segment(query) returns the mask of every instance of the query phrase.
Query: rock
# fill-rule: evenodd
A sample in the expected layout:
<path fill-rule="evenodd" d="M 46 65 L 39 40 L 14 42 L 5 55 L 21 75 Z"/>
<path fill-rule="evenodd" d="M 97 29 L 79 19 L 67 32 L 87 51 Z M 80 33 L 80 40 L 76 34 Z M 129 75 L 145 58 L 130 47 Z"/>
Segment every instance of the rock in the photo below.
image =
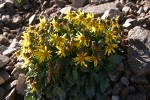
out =
<path fill-rule="evenodd" d="M 18 30 L 10 30 L 10 33 L 13 34 L 17 34 L 18 32 Z"/>
<path fill-rule="evenodd" d="M 104 13 L 101 18 L 102 19 L 104 19 L 108 17 L 109 15 L 110 18 L 114 18 L 120 15 L 120 11 L 116 9 L 110 9 Z"/>
<path fill-rule="evenodd" d="M 136 23 L 136 19 L 128 18 L 123 25 L 123 27 L 130 29 L 134 27 L 134 26 L 137 22 Z"/>
<path fill-rule="evenodd" d="M 124 12 L 126 14 L 129 12 L 130 8 L 131 7 L 125 6 L 122 8 L 122 12 Z"/>
<path fill-rule="evenodd" d="M 3 11 L 5 6 L 5 3 L 0 3 L 0 11 Z"/>
<path fill-rule="evenodd" d="M 111 100 L 120 100 L 120 97 L 117 95 L 113 95 Z"/>
<path fill-rule="evenodd" d="M 129 95 L 127 99 L 128 100 L 147 100 L 146 97 L 146 95 L 144 94 L 137 94 L 133 95 Z"/>
<path fill-rule="evenodd" d="M 24 74 L 25 73 L 24 70 L 18 67 L 15 67 L 11 73 L 11 75 L 13 75 L 15 79 L 18 79 L 20 74 Z"/>
<path fill-rule="evenodd" d="M 119 67 L 116 69 L 119 71 L 124 71 L 124 67 L 123 63 L 120 63 Z"/>
<path fill-rule="evenodd" d="M 16 67 L 14 66 L 7 66 L 3 69 L 10 70 L 12 70 Z"/>
<path fill-rule="evenodd" d="M 119 80 L 121 78 L 122 74 L 122 72 L 118 71 L 114 72 L 112 72 L 108 74 L 108 75 L 110 79 L 110 80 L 114 82 Z"/>
<path fill-rule="evenodd" d="M 96 16 L 94 17 L 102 16 L 100 15 L 105 14 L 103 13 L 110 9 L 117 9 L 116 6 L 117 5 L 113 2 L 109 2 L 111 3 L 106 3 L 95 6 L 90 6 L 92 5 L 86 6 L 83 8 L 81 9 L 86 13 L 92 13 Z"/>
<path fill-rule="evenodd" d="M 61 8 L 66 7 L 64 6 L 68 3 L 64 0 L 55 0 L 55 4 L 59 7 Z M 83 0 L 81 0 L 81 1 L 82 1 Z"/>
<path fill-rule="evenodd" d="M 120 3 L 123 5 L 125 5 L 125 0 L 120 0 Z"/>
<path fill-rule="evenodd" d="M 7 0 L 5 1 L 6 5 L 5 3 L 6 7 L 7 7 L 11 9 L 15 8 L 14 7 L 13 1 L 11 0 Z"/>
<path fill-rule="evenodd" d="M 147 81 L 146 77 L 138 76 L 132 76 L 130 79 L 130 80 L 132 83 L 141 84 L 149 84 L 148 79 Z"/>
<path fill-rule="evenodd" d="M 7 48 L 2 54 L 6 56 L 9 56 L 14 53 L 19 49 L 16 48 Z"/>
<path fill-rule="evenodd" d="M 13 19 L 13 23 L 18 24 L 20 24 L 23 20 L 24 19 L 20 16 L 15 17 Z"/>
<path fill-rule="evenodd" d="M 5 99 L 8 100 L 15 100 L 16 92 L 15 88 L 14 88 L 6 95 Z"/>
<path fill-rule="evenodd" d="M 18 40 L 17 39 L 13 39 L 12 43 L 9 45 L 9 48 L 14 48 L 20 46 Z"/>
<path fill-rule="evenodd" d="M 4 88 L 0 87 L 0 99 L 4 97 L 5 93 L 5 92 Z"/>
<path fill-rule="evenodd" d="M 19 0 L 12 0 L 14 5 L 19 8 L 21 7 L 21 6 L 18 1 Z"/>
<path fill-rule="evenodd" d="M 99 4 L 101 0 L 90 0 L 90 3 L 93 4 Z"/>
<path fill-rule="evenodd" d="M 2 21 L 6 24 L 8 24 L 10 19 L 10 16 L 8 15 L 3 15 L 2 17 Z"/>
<path fill-rule="evenodd" d="M 68 6 L 63 8 L 59 11 L 63 14 L 66 13 L 66 12 L 75 10 L 76 12 L 77 9 L 71 6 Z"/>
<path fill-rule="evenodd" d="M 141 6 L 137 12 L 137 14 L 140 14 L 144 12 L 143 6 L 142 8 Z"/>
<path fill-rule="evenodd" d="M 146 14 L 150 8 L 149 6 L 144 6 L 143 9 Z"/>
<path fill-rule="evenodd" d="M 129 81 L 127 77 L 122 77 L 121 80 L 122 83 L 127 86 L 129 85 Z"/>
<path fill-rule="evenodd" d="M 4 56 L 0 54 L 0 68 L 6 65 L 10 60 L 7 56 Z"/>
<path fill-rule="evenodd" d="M 124 89 L 123 90 L 121 93 L 121 100 L 126 100 L 130 93 L 130 87 L 129 86 Z"/>
<path fill-rule="evenodd" d="M 0 21 L 0 27 L 4 26 L 3 25 L 3 23 L 1 19 Z"/>
<path fill-rule="evenodd" d="M 121 83 L 117 83 L 119 84 L 115 84 L 115 86 L 113 88 L 112 94 L 115 95 L 119 95 L 117 94 L 121 93 L 121 91 L 126 87 Z"/>
<path fill-rule="evenodd" d="M 18 81 L 19 80 L 15 80 L 13 81 L 6 86 L 5 85 L 5 90 L 8 91 L 9 91 L 17 85 Z"/>
<path fill-rule="evenodd" d="M 132 71 L 137 75 L 142 76 L 146 75 L 150 73 L 150 57 L 149 59 L 150 55 L 150 31 L 143 28 L 139 26 L 137 26 L 135 27 L 129 31 L 128 36 L 128 45 L 129 45 L 127 50 L 128 58 L 128 62 L 131 67 Z"/>
<path fill-rule="evenodd" d="M 3 45 L 0 45 L 0 54 L 3 54 L 1 53 L 7 49 L 7 47 Z"/>
<path fill-rule="evenodd" d="M 76 8 L 79 8 L 85 6 L 87 4 L 88 0 L 73 0 L 73 2 L 72 6 Z"/>
<path fill-rule="evenodd" d="M 8 43 L 8 39 L 3 35 L 0 35 L 0 44 L 4 44 Z"/>
<path fill-rule="evenodd" d="M 29 18 L 29 25 L 32 24 L 32 23 L 34 20 L 36 16 L 35 14 L 33 15 Z"/>
<path fill-rule="evenodd" d="M 123 4 L 121 2 L 117 1 L 116 2 L 116 7 L 120 10 L 122 10 L 123 6 Z"/>
<path fill-rule="evenodd" d="M 10 77 L 9 73 L 5 70 L 0 70 L 0 85 L 4 83 L 8 80 L 10 79 Z"/>
<path fill-rule="evenodd" d="M 7 36 L 8 39 L 14 39 L 16 35 L 14 34 L 9 33 Z"/>
<path fill-rule="evenodd" d="M 17 93 L 20 94 L 21 94 L 24 89 L 24 85 L 25 85 L 26 78 L 24 74 L 20 74 L 18 80 L 16 88 Z"/>

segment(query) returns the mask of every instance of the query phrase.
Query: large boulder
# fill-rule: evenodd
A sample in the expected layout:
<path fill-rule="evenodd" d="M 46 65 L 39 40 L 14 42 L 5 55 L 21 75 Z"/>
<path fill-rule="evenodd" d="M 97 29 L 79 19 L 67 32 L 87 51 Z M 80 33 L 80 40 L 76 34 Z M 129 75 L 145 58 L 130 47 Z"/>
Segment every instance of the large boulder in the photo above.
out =
<path fill-rule="evenodd" d="M 142 76 L 150 74 L 150 31 L 143 28 L 139 26 L 137 26 L 135 27 L 129 31 L 128 36 L 128 45 L 129 45 L 127 50 L 128 54 L 128 62 L 131 67 L 132 71 L 137 75 Z"/>
<path fill-rule="evenodd" d="M 102 15 L 107 11 L 110 9 L 119 9 L 116 7 L 116 3 L 114 2 L 108 2 L 110 3 L 106 3 L 98 5 L 94 6 L 96 5 L 91 6 L 91 5 L 86 6 L 83 8 L 81 9 L 86 13 L 92 13 L 97 17 Z"/>

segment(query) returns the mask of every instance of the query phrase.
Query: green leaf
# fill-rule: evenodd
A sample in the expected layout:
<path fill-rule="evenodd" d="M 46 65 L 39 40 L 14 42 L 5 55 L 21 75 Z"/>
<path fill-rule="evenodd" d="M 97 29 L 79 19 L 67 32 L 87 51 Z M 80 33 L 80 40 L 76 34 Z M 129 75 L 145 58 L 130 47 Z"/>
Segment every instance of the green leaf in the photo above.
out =
<path fill-rule="evenodd" d="M 95 94 L 95 87 L 93 79 L 91 77 L 90 82 L 88 82 L 85 88 L 85 91 L 89 98 L 92 99 Z"/>
<path fill-rule="evenodd" d="M 116 64 L 120 64 L 122 61 L 123 57 L 117 54 L 113 55 L 111 55 L 109 59 L 112 63 Z"/>
<path fill-rule="evenodd" d="M 72 75 L 74 80 L 77 81 L 78 79 L 78 75 L 77 68 L 74 68 L 72 71 Z"/>
<path fill-rule="evenodd" d="M 54 91 L 54 94 L 58 95 L 60 99 L 61 100 L 65 100 L 66 98 L 66 92 L 64 90 L 63 91 L 61 87 L 56 87 Z"/>
<path fill-rule="evenodd" d="M 107 77 L 101 81 L 100 86 L 101 92 L 104 93 L 109 86 L 109 79 Z"/>

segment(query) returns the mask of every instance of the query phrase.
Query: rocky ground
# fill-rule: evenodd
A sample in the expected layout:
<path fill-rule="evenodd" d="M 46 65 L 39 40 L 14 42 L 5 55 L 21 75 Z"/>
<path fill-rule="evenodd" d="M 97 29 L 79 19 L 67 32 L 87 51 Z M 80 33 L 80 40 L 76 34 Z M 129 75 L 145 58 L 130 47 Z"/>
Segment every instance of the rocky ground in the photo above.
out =
<path fill-rule="evenodd" d="M 123 34 L 126 36 L 124 40 L 126 44 L 121 45 L 126 45 L 125 52 L 126 54 L 122 63 L 118 66 L 118 70 L 114 73 L 110 73 L 109 76 L 111 80 L 112 85 L 112 89 L 109 96 L 108 95 L 108 100 L 150 100 L 150 0 L 122 0 L 118 1 L 112 0 L 73 0 L 70 2 L 72 0 L 23 0 L 25 1 L 22 7 L 17 3 L 17 0 L 0 0 L 0 100 L 23 100 L 23 99 L 25 93 L 24 89 L 25 75 L 24 77 L 25 72 L 21 68 L 22 62 L 17 60 L 15 52 L 20 49 L 19 43 L 21 34 L 25 27 L 31 24 L 34 24 L 38 22 L 38 18 L 42 16 L 46 16 L 46 18 L 50 18 L 55 16 L 60 15 L 67 11 L 76 10 L 80 9 L 87 13 L 89 12 L 94 13 L 95 17 L 100 17 L 103 19 L 110 15 L 111 19 L 116 16 L 120 16 L 119 22 L 124 29 Z"/>

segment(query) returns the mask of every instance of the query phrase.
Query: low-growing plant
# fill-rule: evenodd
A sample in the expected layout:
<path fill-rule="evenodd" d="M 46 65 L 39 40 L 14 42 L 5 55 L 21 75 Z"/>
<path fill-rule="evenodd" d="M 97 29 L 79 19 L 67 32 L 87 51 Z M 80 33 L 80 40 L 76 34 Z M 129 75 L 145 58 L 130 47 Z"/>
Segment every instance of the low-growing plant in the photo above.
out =
<path fill-rule="evenodd" d="M 113 69 L 121 62 L 121 56 L 118 54 L 119 50 L 119 45 L 121 37 L 121 32 L 120 27 L 118 23 L 118 17 L 115 19 L 110 19 L 108 18 L 104 20 L 94 18 L 94 15 L 89 13 L 87 14 L 81 11 L 76 12 L 72 11 L 65 14 L 60 18 L 56 17 L 53 19 L 48 20 L 44 18 L 40 19 L 40 23 L 32 26 L 27 27 L 25 32 L 23 34 L 21 44 L 21 49 L 18 53 L 23 60 L 25 65 L 21 66 L 28 72 L 26 74 L 27 78 L 26 82 L 27 86 L 27 91 L 25 99 L 28 100 L 36 100 L 40 99 L 45 100 L 101 100 L 109 93 L 109 79 L 106 74 Z"/>

